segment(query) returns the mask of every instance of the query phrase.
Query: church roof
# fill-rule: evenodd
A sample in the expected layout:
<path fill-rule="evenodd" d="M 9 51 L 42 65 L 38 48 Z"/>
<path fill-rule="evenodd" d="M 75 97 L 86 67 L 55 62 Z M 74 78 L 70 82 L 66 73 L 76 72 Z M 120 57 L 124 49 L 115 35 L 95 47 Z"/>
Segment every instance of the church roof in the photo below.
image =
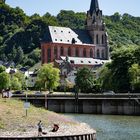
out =
<path fill-rule="evenodd" d="M 88 44 L 93 45 L 92 40 L 87 30 L 73 29 L 66 27 L 49 26 L 48 26 L 48 30 L 47 30 L 43 40 L 43 42 L 49 42 L 58 43 L 73 44 L 71 43 L 78 44 Z"/>
<path fill-rule="evenodd" d="M 98 65 L 102 65 L 106 63 L 112 61 L 110 60 L 104 60 L 91 58 L 79 57 L 68 57 L 68 62 L 69 62 L 76 65 L 95 65 L 93 66 Z M 66 57 L 65 56 L 61 56 L 62 61 L 63 60 L 66 60 Z"/>

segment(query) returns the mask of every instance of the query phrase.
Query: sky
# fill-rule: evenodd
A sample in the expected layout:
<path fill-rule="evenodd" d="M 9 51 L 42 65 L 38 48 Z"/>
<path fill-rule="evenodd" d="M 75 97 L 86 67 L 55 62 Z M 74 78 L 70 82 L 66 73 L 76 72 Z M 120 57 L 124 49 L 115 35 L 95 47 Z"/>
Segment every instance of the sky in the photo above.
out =
<path fill-rule="evenodd" d="M 87 12 L 87 10 L 89 10 L 91 0 L 6 0 L 6 3 L 12 7 L 20 7 L 26 14 L 30 16 L 36 13 L 40 14 L 41 16 L 48 12 L 52 15 L 56 15 L 55 16 L 61 11 L 59 10 L 72 10 L 76 12 Z M 102 10 L 104 15 L 112 15 L 116 12 L 118 12 L 121 14 L 127 13 L 134 16 L 140 17 L 140 0 L 99 0 L 99 6 L 101 10 Z"/>

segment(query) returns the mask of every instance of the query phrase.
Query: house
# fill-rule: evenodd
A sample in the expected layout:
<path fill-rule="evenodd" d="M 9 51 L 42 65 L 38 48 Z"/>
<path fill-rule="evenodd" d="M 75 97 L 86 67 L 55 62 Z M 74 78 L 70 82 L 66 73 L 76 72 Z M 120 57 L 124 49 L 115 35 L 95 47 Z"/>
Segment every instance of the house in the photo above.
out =
<path fill-rule="evenodd" d="M 54 65 L 56 67 L 60 69 L 61 83 L 65 83 L 65 79 L 66 80 L 74 84 L 75 84 L 75 80 L 77 72 L 80 68 L 87 67 L 90 69 L 93 74 L 94 77 L 97 78 L 98 78 L 98 74 L 97 69 L 102 66 L 106 63 L 110 62 L 112 60 L 103 60 L 91 58 L 77 57 L 71 57 L 65 56 L 67 57 L 61 57 L 60 56 L 61 60 L 55 60 Z"/>

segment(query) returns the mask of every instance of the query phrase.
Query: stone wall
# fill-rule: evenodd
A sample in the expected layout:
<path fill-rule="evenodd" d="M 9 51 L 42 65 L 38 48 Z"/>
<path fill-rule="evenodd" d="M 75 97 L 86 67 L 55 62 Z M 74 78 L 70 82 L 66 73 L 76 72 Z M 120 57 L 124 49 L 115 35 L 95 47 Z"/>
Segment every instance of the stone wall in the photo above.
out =
<path fill-rule="evenodd" d="M 92 134 L 88 134 L 80 135 L 66 136 L 55 136 L 51 137 L 53 136 L 49 137 L 50 136 L 46 137 L 17 137 L 19 138 L 15 137 L 0 137 L 1 140 L 96 140 L 96 137 L 94 133 Z"/>

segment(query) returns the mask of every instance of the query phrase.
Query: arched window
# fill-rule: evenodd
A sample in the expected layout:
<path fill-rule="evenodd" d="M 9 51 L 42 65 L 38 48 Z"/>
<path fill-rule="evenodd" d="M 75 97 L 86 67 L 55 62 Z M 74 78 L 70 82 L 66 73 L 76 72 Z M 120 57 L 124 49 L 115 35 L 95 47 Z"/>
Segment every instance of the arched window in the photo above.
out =
<path fill-rule="evenodd" d="M 58 55 L 57 56 L 58 51 L 56 46 L 54 49 L 54 58 L 57 59 Z"/>
<path fill-rule="evenodd" d="M 79 50 L 80 49 L 76 48 L 76 57 L 79 57 Z"/>
<path fill-rule="evenodd" d="M 97 58 L 100 58 L 100 52 L 98 48 L 97 53 Z"/>
<path fill-rule="evenodd" d="M 104 35 L 102 35 L 102 44 L 104 44 Z"/>
<path fill-rule="evenodd" d="M 99 38 L 97 33 L 96 38 L 96 44 L 99 44 Z"/>
<path fill-rule="evenodd" d="M 90 57 L 93 58 L 93 51 L 94 50 L 90 49 Z"/>
<path fill-rule="evenodd" d="M 50 62 L 51 62 L 51 48 L 48 48 L 47 51 L 47 61 Z"/>
<path fill-rule="evenodd" d="M 102 52 L 102 58 L 105 58 L 105 53 L 103 49 Z"/>
<path fill-rule="evenodd" d="M 65 55 L 64 54 L 64 50 L 63 47 L 61 47 L 60 52 L 61 56 Z"/>
<path fill-rule="evenodd" d="M 86 57 L 86 49 L 84 47 L 83 52 L 83 56 Z"/>
<path fill-rule="evenodd" d="M 71 48 L 69 46 L 68 51 L 68 56 L 71 56 Z"/>

